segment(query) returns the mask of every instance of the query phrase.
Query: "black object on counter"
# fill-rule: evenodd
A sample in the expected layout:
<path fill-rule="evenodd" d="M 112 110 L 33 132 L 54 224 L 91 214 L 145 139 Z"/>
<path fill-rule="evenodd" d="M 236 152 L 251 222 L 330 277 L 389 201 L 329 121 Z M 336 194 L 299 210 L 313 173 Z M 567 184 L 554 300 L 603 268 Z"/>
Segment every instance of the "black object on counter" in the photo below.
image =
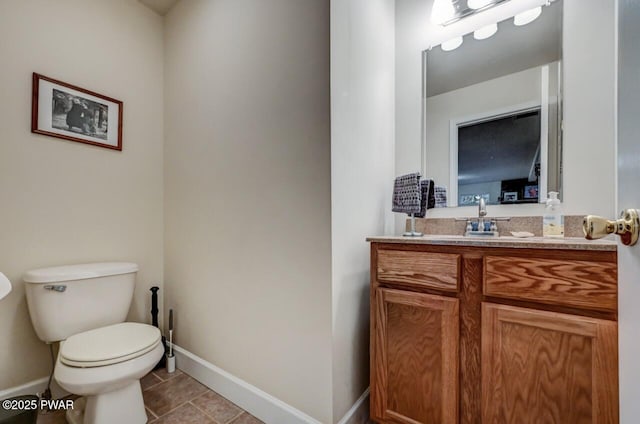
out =
<path fill-rule="evenodd" d="M 159 311 L 158 306 L 158 295 L 159 287 L 153 286 L 150 290 L 152 293 L 152 304 L 151 311 L 152 321 L 152 325 L 159 328 L 158 321 L 158 315 Z M 155 369 L 166 368 L 166 358 L 167 348 L 166 339 L 164 335 L 162 337 L 162 343 L 164 347 L 165 353 L 162 357 L 158 363 L 154 368 Z"/>

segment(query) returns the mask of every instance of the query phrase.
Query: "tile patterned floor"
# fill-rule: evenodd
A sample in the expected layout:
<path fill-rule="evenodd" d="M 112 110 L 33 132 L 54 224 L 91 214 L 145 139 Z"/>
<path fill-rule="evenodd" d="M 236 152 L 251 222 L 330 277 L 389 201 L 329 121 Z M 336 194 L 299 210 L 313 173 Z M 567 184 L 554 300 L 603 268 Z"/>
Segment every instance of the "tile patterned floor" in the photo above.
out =
<path fill-rule="evenodd" d="M 144 400 L 149 422 L 155 424 L 263 424 L 262 422 L 231 402 L 209 389 L 194 379 L 178 370 L 170 375 L 164 370 L 158 370 L 150 373 L 141 380 Z M 38 419 L 38 424 L 66 424 L 63 410 L 51 413 L 41 414 Z"/>

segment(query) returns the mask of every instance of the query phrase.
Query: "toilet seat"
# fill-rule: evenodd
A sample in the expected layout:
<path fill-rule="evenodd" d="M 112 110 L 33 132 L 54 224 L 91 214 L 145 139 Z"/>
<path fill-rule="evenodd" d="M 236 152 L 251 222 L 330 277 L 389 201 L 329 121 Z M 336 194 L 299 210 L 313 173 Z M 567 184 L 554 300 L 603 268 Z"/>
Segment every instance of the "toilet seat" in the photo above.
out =
<path fill-rule="evenodd" d="M 97 367 L 115 364 L 136 358 L 156 348 L 161 340 L 161 334 L 158 328 L 146 324 L 126 322 L 100 328 L 73 335 L 63 342 L 60 349 L 60 361 L 64 364 L 72 367 L 87 368 Z"/>

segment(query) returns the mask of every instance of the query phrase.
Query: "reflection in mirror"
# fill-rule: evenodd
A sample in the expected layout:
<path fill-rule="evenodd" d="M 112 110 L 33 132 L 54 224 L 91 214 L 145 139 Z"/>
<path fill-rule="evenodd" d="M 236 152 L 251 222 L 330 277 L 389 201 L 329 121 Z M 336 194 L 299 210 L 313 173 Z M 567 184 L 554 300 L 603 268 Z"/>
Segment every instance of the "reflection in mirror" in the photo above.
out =
<path fill-rule="evenodd" d="M 524 26 L 515 26 L 513 18 L 497 23 L 498 31 L 488 38 L 479 40 L 471 33 L 464 36 L 462 45 L 448 52 L 438 45 L 424 52 L 423 62 L 425 79 L 424 126 L 426 161 L 426 175 L 449 186 L 450 207 L 476 204 L 475 195 L 483 196 L 488 204 L 513 204 L 545 202 L 547 191 L 561 191 L 561 131 L 562 45 L 562 1 L 558 0 L 543 8 L 538 18 Z"/>
<path fill-rule="evenodd" d="M 505 116 L 488 118 L 488 120 L 464 123 L 457 126 L 458 140 L 458 206 L 475 204 L 474 195 L 482 195 L 487 203 L 534 203 L 538 201 L 538 177 L 540 173 L 540 108 L 536 106 L 531 109 L 517 112 L 510 112 Z M 495 162 L 501 166 L 494 166 Z"/>

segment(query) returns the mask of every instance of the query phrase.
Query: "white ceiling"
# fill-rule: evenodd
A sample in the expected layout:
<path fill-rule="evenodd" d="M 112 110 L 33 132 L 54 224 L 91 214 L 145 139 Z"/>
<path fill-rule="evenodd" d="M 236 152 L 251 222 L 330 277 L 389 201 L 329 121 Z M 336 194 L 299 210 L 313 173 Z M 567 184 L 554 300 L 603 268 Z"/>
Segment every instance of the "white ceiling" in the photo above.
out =
<path fill-rule="evenodd" d="M 159 14 L 164 16 L 179 0 L 138 0 L 142 3 Z"/>

